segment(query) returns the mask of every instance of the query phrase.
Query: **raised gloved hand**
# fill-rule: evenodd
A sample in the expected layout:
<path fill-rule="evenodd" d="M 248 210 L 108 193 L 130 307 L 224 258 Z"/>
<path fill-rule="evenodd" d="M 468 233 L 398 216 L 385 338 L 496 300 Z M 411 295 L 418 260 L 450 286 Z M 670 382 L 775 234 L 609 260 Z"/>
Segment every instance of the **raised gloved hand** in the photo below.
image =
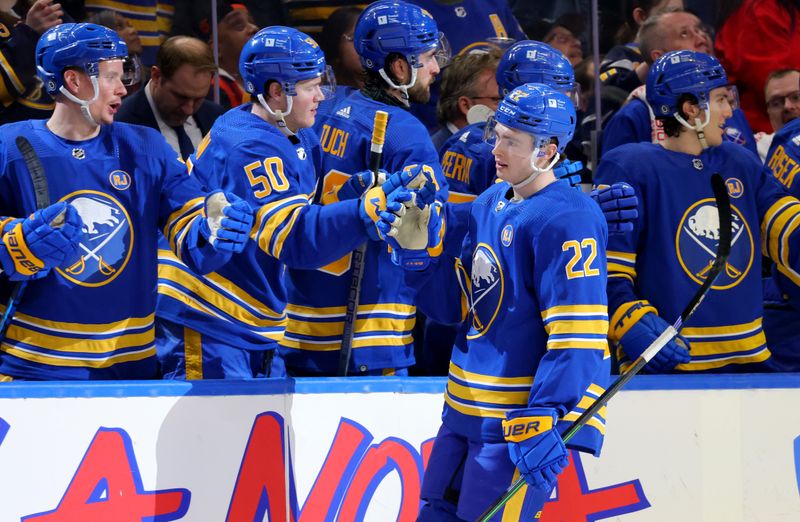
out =
<path fill-rule="evenodd" d="M 441 202 L 436 202 L 432 205 L 427 205 L 421 208 L 416 203 L 407 208 L 401 216 L 387 212 L 381 212 L 381 220 L 377 225 L 388 244 L 392 247 L 391 258 L 394 264 L 409 270 L 424 270 L 430 262 L 431 258 L 436 257 L 441 253 L 442 236 Z M 397 189 L 406 191 L 409 189 Z"/>
<path fill-rule="evenodd" d="M 647 312 L 631 325 L 621 337 L 619 343 L 623 351 L 631 361 L 636 360 L 655 339 L 669 326 L 666 322 L 653 312 Z M 645 367 L 650 373 L 666 373 L 674 369 L 676 365 L 690 362 L 689 343 L 683 336 L 678 335 L 661 349 Z"/>
<path fill-rule="evenodd" d="M 594 188 L 589 195 L 599 204 L 608 224 L 608 230 L 610 234 L 628 232 L 633 231 L 633 223 L 638 216 L 638 199 L 633 188 L 626 183 L 615 183 L 610 186 L 604 186 L 600 188 Z"/>
<path fill-rule="evenodd" d="M 356 199 L 360 198 L 364 192 L 372 187 L 375 183 L 375 176 L 373 172 L 369 170 L 365 170 L 352 175 L 340 185 L 335 186 L 329 191 L 322 196 L 321 201 L 325 205 L 341 201 Z M 379 171 L 383 179 L 388 178 L 386 171 Z"/>
<path fill-rule="evenodd" d="M 370 239 L 375 240 L 384 239 L 376 224 L 382 219 L 380 214 L 385 211 L 401 216 L 407 207 L 414 206 L 418 194 L 412 190 L 399 190 L 407 187 L 412 188 L 423 186 L 427 179 L 426 174 L 420 169 L 407 168 L 393 174 L 382 184 L 367 191 L 359 208 L 360 213 Z"/>
<path fill-rule="evenodd" d="M 502 421 L 504 438 L 508 443 L 510 457 L 528 484 L 540 490 L 550 490 L 556 485 L 557 477 L 568 464 L 567 450 L 560 434 L 556 431 L 557 413 L 554 408 L 536 407 L 516 410 L 506 413 L 506 420 Z"/>
<path fill-rule="evenodd" d="M 74 207 L 65 202 L 58 202 L 48 207 L 36 211 L 29 218 L 12 220 L 5 225 L 0 242 L 0 264 L 3 270 L 11 280 L 21 280 L 42 277 L 51 269 L 59 266 L 77 251 L 82 234 L 83 223 L 80 216 Z"/>
<path fill-rule="evenodd" d="M 580 161 L 571 162 L 569 159 L 565 159 L 560 162 L 553 168 L 553 172 L 556 178 L 565 180 L 573 187 L 577 187 L 581 181 L 580 171 L 584 168 L 583 163 Z"/>
<path fill-rule="evenodd" d="M 240 198 L 233 193 L 218 190 L 207 195 L 205 203 L 205 215 L 200 224 L 200 233 L 216 250 L 237 253 L 242 251 L 247 243 L 254 218 L 254 211 L 248 202 Z"/>

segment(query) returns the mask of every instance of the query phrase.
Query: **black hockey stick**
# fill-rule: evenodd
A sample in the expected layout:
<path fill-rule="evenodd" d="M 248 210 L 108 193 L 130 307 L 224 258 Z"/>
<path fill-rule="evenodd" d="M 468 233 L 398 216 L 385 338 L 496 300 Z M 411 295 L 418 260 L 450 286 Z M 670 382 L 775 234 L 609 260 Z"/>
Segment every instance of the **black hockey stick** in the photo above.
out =
<path fill-rule="evenodd" d="M 343 332 L 341 346 L 339 355 L 338 376 L 347 376 L 352 350 L 357 314 L 358 304 L 360 297 L 364 268 L 364 258 L 366 254 L 367 243 L 362 243 L 352 254 L 351 267 L 352 271 L 350 284 L 348 290 Z M 373 134 L 372 132 L 369 162 L 369 168 L 373 173 L 374 183 L 380 183 L 379 174 L 386 129 L 388 121 L 388 113 L 384 111 L 377 111 L 374 117 Z"/>
<path fill-rule="evenodd" d="M 50 206 L 50 201 L 48 185 L 43 166 L 39 158 L 28 139 L 23 136 L 16 137 L 16 145 L 22 155 L 34 189 L 35 199 L 37 209 L 42 209 Z M 6 308 L 0 323 L 0 341 L 5 338 L 5 334 L 18 305 L 22 297 L 28 281 L 18 281 L 13 287 L 6 305 Z"/>
<path fill-rule="evenodd" d="M 703 283 L 684 309 L 673 325 L 667 327 L 645 350 L 634 362 L 632 366 L 623 374 L 586 410 L 579 417 L 564 434 L 562 438 L 565 443 L 572 439 L 579 430 L 630 380 L 668 343 L 677 336 L 684 324 L 694 312 L 707 294 L 715 280 L 724 268 L 731 250 L 731 209 L 727 189 L 721 175 L 715 172 L 710 179 L 719 217 L 719 242 L 715 258 Z M 525 483 L 525 479 L 521 477 L 478 518 L 478 522 L 486 522 L 502 508 Z"/>

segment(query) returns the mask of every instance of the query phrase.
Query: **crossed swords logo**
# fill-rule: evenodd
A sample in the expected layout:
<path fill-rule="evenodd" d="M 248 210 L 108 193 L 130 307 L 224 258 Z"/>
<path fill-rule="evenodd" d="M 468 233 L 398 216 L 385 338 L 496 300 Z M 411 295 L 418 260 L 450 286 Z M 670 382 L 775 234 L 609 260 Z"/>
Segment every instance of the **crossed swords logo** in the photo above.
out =
<path fill-rule="evenodd" d="M 712 268 L 714 260 L 716 256 L 715 252 L 713 251 L 698 238 L 696 234 L 689 229 L 685 224 L 683 228 L 687 235 L 699 245 L 710 257 L 708 264 L 701 270 L 694 275 L 701 279 L 705 279 L 709 270 Z M 742 275 L 742 271 L 726 261 L 725 266 L 725 274 L 732 279 L 736 279 Z M 739 227 L 736 231 L 731 242 L 731 248 L 735 245 L 745 228 L 744 223 L 738 223 Z M 735 220 L 732 225 L 737 224 Z"/>
<path fill-rule="evenodd" d="M 103 260 L 102 255 L 97 254 L 126 224 L 126 220 L 121 220 L 119 224 L 105 237 L 101 243 L 91 249 L 82 243 L 79 243 L 79 247 L 85 252 L 78 261 L 65 270 L 72 275 L 80 275 L 85 269 L 87 259 L 97 260 L 98 264 L 98 268 L 101 273 L 106 276 L 112 275 L 116 272 L 115 268 L 109 265 Z"/>

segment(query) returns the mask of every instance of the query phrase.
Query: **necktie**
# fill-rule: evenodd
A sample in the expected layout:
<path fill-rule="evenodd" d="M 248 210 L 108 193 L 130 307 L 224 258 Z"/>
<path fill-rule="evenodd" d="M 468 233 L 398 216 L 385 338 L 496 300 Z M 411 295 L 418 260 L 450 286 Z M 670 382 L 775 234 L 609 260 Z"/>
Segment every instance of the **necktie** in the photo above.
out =
<path fill-rule="evenodd" d="M 185 160 L 194 152 L 194 147 L 182 124 L 171 128 L 176 132 L 178 140 L 180 152 L 181 157 Z"/>

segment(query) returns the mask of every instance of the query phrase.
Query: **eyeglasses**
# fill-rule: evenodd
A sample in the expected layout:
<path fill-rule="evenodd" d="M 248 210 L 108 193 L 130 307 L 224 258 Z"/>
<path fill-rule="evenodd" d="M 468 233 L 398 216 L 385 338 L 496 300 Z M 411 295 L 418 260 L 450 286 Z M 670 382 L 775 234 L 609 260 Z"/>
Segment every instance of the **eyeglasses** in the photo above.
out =
<path fill-rule="evenodd" d="M 775 96 L 771 98 L 767 101 L 767 111 L 777 112 L 782 111 L 785 105 L 787 97 L 792 104 L 800 104 L 800 91 L 796 91 L 783 96 Z"/>
<path fill-rule="evenodd" d="M 477 100 L 484 99 L 493 101 L 494 103 L 498 103 L 503 100 L 503 98 L 499 96 L 470 96 L 469 99 L 473 100 Z"/>

